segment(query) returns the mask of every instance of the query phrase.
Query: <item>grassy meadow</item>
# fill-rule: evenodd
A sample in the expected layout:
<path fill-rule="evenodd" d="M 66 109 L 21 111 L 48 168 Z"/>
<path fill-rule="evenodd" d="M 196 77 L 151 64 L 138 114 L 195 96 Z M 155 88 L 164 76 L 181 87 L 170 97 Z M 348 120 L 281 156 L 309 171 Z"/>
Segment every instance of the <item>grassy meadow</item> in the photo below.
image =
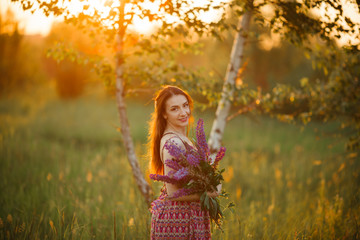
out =
<path fill-rule="evenodd" d="M 115 100 L 95 90 L 76 100 L 66 101 L 57 99 L 53 90 L 39 89 L 25 96 L 0 99 L 0 239 L 149 239 L 150 223 L 150 214 L 134 182 L 122 143 Z M 214 227 L 212 239 L 360 239 L 360 179 L 359 175 L 360 163 L 356 155 L 344 151 L 345 138 L 335 137 L 337 124 L 312 123 L 304 127 L 285 124 L 272 119 L 249 116 L 239 116 L 228 123 L 223 142 L 228 151 L 220 166 L 226 169 L 223 187 L 231 196 L 223 203 L 234 202 L 236 206 L 232 211 L 227 210 L 222 232 Z M 128 104 L 130 124 L 142 170 L 147 175 L 146 143 L 147 125 L 152 109 L 152 102 L 143 103 L 132 101 Z M 195 118 L 204 118 L 206 132 L 209 133 L 214 113 L 196 111 Z M 151 183 L 155 193 L 159 194 L 161 183 Z"/>

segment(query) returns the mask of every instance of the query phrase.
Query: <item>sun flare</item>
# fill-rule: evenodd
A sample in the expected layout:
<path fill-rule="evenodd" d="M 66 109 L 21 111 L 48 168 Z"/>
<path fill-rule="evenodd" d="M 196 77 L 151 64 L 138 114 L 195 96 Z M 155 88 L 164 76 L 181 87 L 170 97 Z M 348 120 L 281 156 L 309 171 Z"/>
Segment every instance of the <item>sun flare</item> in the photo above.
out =
<path fill-rule="evenodd" d="M 105 19 L 110 15 L 111 9 L 119 7 L 119 1 L 103 0 L 95 0 L 87 2 L 82 1 L 78 0 L 74 1 L 74 0 L 67 3 L 66 7 L 70 12 L 74 14 L 78 14 L 82 12 L 88 14 L 92 14 L 96 11 L 101 17 Z M 142 19 L 136 14 L 137 10 L 133 6 L 129 4 L 125 6 L 125 13 L 131 12 L 135 12 L 132 23 L 129 27 L 130 29 L 139 33 L 140 34 L 148 34 L 152 32 L 156 24 L 155 22 L 151 22 L 147 19 Z M 149 9 L 154 14 L 159 8 L 159 2 L 157 1 L 152 2 L 146 1 L 140 4 L 145 9 Z"/>
<path fill-rule="evenodd" d="M 17 22 L 19 20 L 19 28 L 26 34 L 39 34 L 45 36 L 50 32 L 52 24 L 57 21 L 62 21 L 62 17 L 57 17 L 51 16 L 47 17 L 39 10 L 35 11 L 32 13 L 29 11 L 23 11 L 21 5 L 18 3 L 11 3 L 7 1 L 0 1 L 0 8 L 1 14 L 6 14 L 7 9 L 10 9 L 15 14 Z M 70 2 L 64 2 L 62 6 L 71 14 L 77 15 L 82 12 L 89 15 L 93 14 L 96 10 L 99 15 L 103 18 L 107 18 L 112 8 L 118 7 L 114 1 L 104 0 L 94 0 L 86 2 L 79 0 L 73 0 Z M 152 32 L 156 23 L 150 22 L 146 19 L 140 19 L 138 16 L 134 16 L 132 24 L 128 27 L 132 30 L 137 32 L 141 34 L 148 34 Z M 149 9 L 153 12 L 157 10 L 158 6 L 155 1 L 154 3 L 149 2 L 145 2 L 142 4 L 144 8 Z M 132 11 L 131 7 L 128 6 L 124 11 Z"/>
<path fill-rule="evenodd" d="M 25 34 L 40 34 L 44 36 L 50 32 L 52 23 L 55 21 L 62 21 L 62 18 L 53 16 L 45 17 L 41 10 L 37 10 L 32 13 L 29 11 L 23 11 L 21 5 L 17 2 L 1 1 L 0 3 L 2 14 L 9 8 L 14 12 L 17 19 L 20 23 L 20 27 L 23 29 Z M 96 11 L 101 17 L 105 19 L 109 16 L 111 9 L 119 6 L 119 1 L 107 0 L 93 0 L 89 1 L 77 0 L 72 0 L 70 1 L 63 1 L 61 7 L 63 7 L 71 14 L 77 15 L 78 13 L 92 14 Z M 132 20 L 132 24 L 128 26 L 130 30 L 146 35 L 152 33 L 159 24 L 159 22 L 153 21 L 149 21 L 148 18 L 141 19 L 136 12 L 129 3 L 124 10 L 126 12 L 135 11 L 135 15 Z M 216 21 L 220 17 L 219 10 L 212 10 L 202 13 L 199 17 L 206 22 Z M 150 10 L 153 13 L 158 13 L 160 1 L 152 1 L 148 0 L 141 3 L 142 8 Z M 189 0 L 189 6 L 195 7 L 207 4 L 207 0 Z M 171 22 L 177 22 L 176 18 L 172 16 L 165 16 L 166 19 Z M 216 4 L 222 2 L 226 2 L 229 0 L 217 0 L 213 2 Z M 107 23 L 103 24 L 107 26 Z"/>

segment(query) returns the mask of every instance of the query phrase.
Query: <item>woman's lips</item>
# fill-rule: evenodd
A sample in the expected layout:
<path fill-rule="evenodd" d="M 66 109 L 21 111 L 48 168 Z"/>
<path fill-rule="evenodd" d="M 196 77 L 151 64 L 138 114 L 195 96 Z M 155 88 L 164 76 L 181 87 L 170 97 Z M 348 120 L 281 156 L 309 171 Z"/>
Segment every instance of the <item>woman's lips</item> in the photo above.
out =
<path fill-rule="evenodd" d="M 181 122 L 185 122 L 189 119 L 187 117 L 185 118 L 180 119 Z"/>

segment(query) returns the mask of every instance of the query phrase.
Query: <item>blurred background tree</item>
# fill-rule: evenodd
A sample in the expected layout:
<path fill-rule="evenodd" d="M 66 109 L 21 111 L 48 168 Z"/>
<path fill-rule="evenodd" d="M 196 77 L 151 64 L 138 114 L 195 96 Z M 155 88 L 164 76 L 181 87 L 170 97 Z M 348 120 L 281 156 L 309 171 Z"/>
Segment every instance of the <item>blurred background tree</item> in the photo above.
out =
<path fill-rule="evenodd" d="M 4 15 L 0 13 L 0 92 L 0 96 L 18 92 L 26 91 L 30 87 L 45 81 L 46 75 L 42 70 L 41 57 L 42 59 L 41 48 L 41 38 L 38 36 L 24 36 L 21 29 L 18 26 L 18 22 L 13 13 L 9 8 Z"/>
<path fill-rule="evenodd" d="M 80 96 L 84 93 L 86 86 L 99 80 L 94 71 L 89 64 L 80 64 L 72 59 L 65 58 L 62 60 L 57 60 L 47 57 L 49 58 L 44 59 L 46 70 L 49 76 L 55 79 L 57 93 L 62 98 L 75 98 Z M 64 43 L 69 47 L 78 49 L 83 54 L 93 54 L 102 50 L 101 45 L 94 45 L 90 37 L 84 34 L 75 27 L 63 22 L 55 22 L 52 27 L 48 36 L 46 36 L 45 45 L 49 48 L 57 43 Z M 45 54 L 46 49 L 44 49 Z"/>

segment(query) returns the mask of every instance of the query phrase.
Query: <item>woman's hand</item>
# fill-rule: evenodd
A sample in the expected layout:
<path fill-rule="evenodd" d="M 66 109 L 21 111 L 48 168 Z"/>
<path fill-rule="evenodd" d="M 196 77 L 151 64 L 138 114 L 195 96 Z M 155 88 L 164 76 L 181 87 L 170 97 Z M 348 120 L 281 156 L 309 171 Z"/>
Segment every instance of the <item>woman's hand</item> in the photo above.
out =
<path fill-rule="evenodd" d="M 221 184 L 217 185 L 216 189 L 217 187 L 217 193 L 220 194 L 221 194 L 222 190 L 222 184 L 220 183 Z"/>
<path fill-rule="evenodd" d="M 215 198 L 219 196 L 218 192 L 217 191 L 213 191 L 211 192 L 207 191 L 207 195 L 212 198 Z"/>
<path fill-rule="evenodd" d="M 222 184 L 220 184 L 216 187 L 216 191 L 215 189 L 212 191 L 207 191 L 207 195 L 212 198 L 215 198 L 219 196 L 221 192 L 222 186 Z"/>

